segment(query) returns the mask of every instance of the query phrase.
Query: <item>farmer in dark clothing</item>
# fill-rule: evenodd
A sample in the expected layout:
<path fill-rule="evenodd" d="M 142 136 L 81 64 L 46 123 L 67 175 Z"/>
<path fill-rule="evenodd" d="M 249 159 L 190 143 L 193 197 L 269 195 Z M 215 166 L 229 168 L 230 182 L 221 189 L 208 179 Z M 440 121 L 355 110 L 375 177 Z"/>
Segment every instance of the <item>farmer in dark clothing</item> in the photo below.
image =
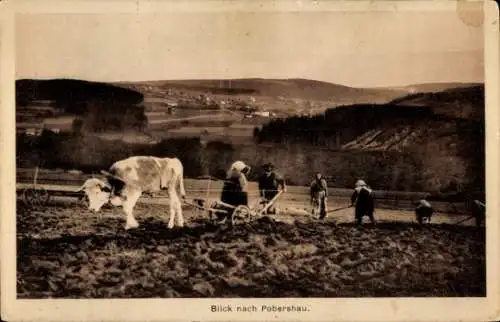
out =
<path fill-rule="evenodd" d="M 420 224 L 426 223 L 430 223 L 432 214 L 434 213 L 434 210 L 429 202 L 424 199 L 419 201 L 417 207 L 415 208 L 415 212 L 417 220 Z"/>
<path fill-rule="evenodd" d="M 267 203 L 273 199 L 277 195 L 279 191 L 286 191 L 286 187 L 284 178 L 280 175 L 274 171 L 274 167 L 271 163 L 267 163 L 269 164 L 264 165 L 264 174 L 261 175 L 258 181 L 258 185 L 261 197 L 264 203 Z M 276 202 L 268 208 L 267 211 L 268 214 L 276 214 Z"/>
<path fill-rule="evenodd" d="M 319 219 L 323 219 L 326 217 L 327 199 L 327 181 L 323 178 L 321 173 L 316 173 L 315 178 L 312 182 L 310 186 L 310 190 L 311 204 L 313 208 L 312 212 L 313 216 L 317 213 L 319 213 Z"/>
<path fill-rule="evenodd" d="M 228 172 L 223 188 L 221 197 L 221 201 L 230 205 L 234 206 L 243 205 L 248 206 L 248 195 L 247 190 L 248 182 L 246 176 L 250 171 L 251 168 L 244 163 L 240 161 L 235 161 Z"/>
<path fill-rule="evenodd" d="M 368 216 L 373 224 L 375 223 L 374 212 L 374 201 L 373 192 L 367 185 L 363 180 L 357 180 L 354 191 L 351 198 L 351 206 L 355 206 L 355 217 L 357 225 L 361 224 L 364 216 Z"/>

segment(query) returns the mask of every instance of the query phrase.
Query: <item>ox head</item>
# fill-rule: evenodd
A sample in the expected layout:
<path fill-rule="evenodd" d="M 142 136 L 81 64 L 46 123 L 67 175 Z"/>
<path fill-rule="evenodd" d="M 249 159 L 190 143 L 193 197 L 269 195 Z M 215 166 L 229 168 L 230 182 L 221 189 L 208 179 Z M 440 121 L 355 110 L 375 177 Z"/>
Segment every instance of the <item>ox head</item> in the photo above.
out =
<path fill-rule="evenodd" d="M 111 193 L 112 189 L 110 185 L 105 182 L 101 180 L 96 178 L 92 178 L 85 181 L 85 183 L 81 186 L 79 190 L 84 192 L 88 199 L 88 209 L 95 212 L 98 212 L 104 204 L 108 203 Z"/>

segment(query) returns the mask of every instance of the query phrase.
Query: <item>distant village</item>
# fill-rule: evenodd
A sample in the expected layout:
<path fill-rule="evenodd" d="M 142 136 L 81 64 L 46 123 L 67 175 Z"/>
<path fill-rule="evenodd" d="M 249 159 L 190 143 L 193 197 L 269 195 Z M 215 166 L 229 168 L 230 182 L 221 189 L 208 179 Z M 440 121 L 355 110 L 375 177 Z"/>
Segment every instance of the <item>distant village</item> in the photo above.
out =
<path fill-rule="evenodd" d="M 180 108 L 187 109 L 199 109 L 200 111 L 209 110 L 219 110 L 224 109 L 240 113 L 246 118 L 262 117 L 265 118 L 277 117 L 276 113 L 265 109 L 257 103 L 257 100 L 252 96 L 242 96 L 235 98 L 224 95 L 215 95 L 203 94 L 195 95 L 191 92 L 168 90 L 164 95 L 158 96 L 146 96 L 144 100 L 144 105 L 147 112 L 165 111 L 169 114 L 175 114 L 176 109 Z M 147 89 L 154 89 L 152 87 Z"/>
<path fill-rule="evenodd" d="M 134 84 L 129 87 L 145 94 L 142 104 L 144 108 L 145 116 L 149 119 L 154 117 L 167 119 L 176 116 L 180 110 L 184 112 L 189 110 L 193 113 L 214 110 L 226 110 L 236 115 L 240 115 L 242 119 L 253 119 L 260 124 L 265 123 L 267 119 L 286 116 L 290 113 L 297 115 L 313 115 L 314 103 L 303 101 L 297 102 L 293 99 L 280 97 L 271 99 L 263 97 L 256 97 L 246 94 L 208 94 L 193 90 L 181 88 L 162 88 L 155 86 L 140 84 Z M 74 133 L 74 121 L 77 117 L 73 115 L 64 114 L 64 110 L 57 108 L 56 102 L 51 100 L 37 100 L 30 102 L 24 106 L 18 106 L 16 112 L 16 131 L 31 136 L 39 136 L 44 130 L 56 133 Z M 278 105 L 289 105 L 293 108 L 288 109 L 281 106 L 273 106 Z"/>

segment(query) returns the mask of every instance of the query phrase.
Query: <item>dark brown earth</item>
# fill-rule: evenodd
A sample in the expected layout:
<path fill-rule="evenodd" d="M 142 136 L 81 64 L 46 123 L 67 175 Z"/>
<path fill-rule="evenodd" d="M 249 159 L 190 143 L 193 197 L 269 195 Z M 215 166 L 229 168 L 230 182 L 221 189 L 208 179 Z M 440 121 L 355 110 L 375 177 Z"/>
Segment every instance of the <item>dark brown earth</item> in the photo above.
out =
<path fill-rule="evenodd" d="M 19 298 L 139 298 L 162 297 L 320 297 L 485 296 L 485 251 L 484 230 L 472 227 L 437 224 L 425 227 L 403 222 L 383 222 L 376 226 L 367 225 L 357 228 L 349 224 L 335 224 L 332 220 L 321 224 L 309 219 L 289 224 L 266 218 L 232 228 L 213 225 L 193 211 L 185 211 L 188 227 L 168 230 L 165 207 L 154 205 L 138 205 L 136 212 L 140 227 L 130 231 L 123 231 L 124 220 L 120 209 L 105 209 L 102 216 L 88 212 L 78 205 L 52 205 L 40 211 L 19 208 L 17 216 L 17 285 Z"/>

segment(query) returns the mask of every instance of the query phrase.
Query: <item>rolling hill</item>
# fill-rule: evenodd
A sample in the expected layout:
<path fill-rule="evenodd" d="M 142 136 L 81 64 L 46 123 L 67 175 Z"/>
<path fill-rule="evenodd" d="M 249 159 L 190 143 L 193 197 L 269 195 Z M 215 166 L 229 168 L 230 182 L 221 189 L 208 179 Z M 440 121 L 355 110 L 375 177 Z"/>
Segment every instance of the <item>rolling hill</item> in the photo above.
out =
<path fill-rule="evenodd" d="M 52 122 L 64 119 L 68 120 L 68 116 L 78 117 L 79 122 L 85 124 L 86 131 L 95 132 L 114 130 L 125 130 L 129 128 L 143 129 L 146 119 L 142 105 L 144 97 L 141 93 L 128 89 L 104 83 L 70 79 L 35 80 L 31 79 L 16 80 L 16 121 L 35 125 L 46 124 L 48 119 L 52 119 Z M 71 117 L 68 125 L 66 121 L 60 126 L 50 127 L 58 130 L 72 128 Z"/>
<path fill-rule="evenodd" d="M 57 105 L 63 105 L 68 108 L 67 113 L 83 113 L 87 111 L 75 108 L 78 103 L 92 101 L 104 101 L 112 103 L 126 103 L 134 105 L 142 103 L 143 95 L 139 92 L 105 83 L 71 79 L 53 79 L 45 80 L 21 79 L 16 81 L 16 104 L 23 107 L 33 101 L 52 101 Z"/>
<path fill-rule="evenodd" d="M 473 87 L 483 85 L 480 83 L 467 83 L 455 82 L 457 83 L 451 82 L 444 82 L 442 83 L 429 83 L 413 84 L 405 86 L 395 87 L 391 87 L 391 89 L 396 90 L 405 91 L 412 94 L 419 93 L 432 93 L 444 91 L 450 89 L 455 89 L 467 87 Z"/>
<path fill-rule="evenodd" d="M 412 94 L 385 104 L 358 104 L 333 108 L 320 115 L 312 117 L 295 117 L 273 121 L 264 126 L 258 135 L 260 142 L 294 146 L 303 146 L 304 154 L 310 154 L 322 149 L 328 149 L 343 154 L 359 154 L 359 166 L 349 171 L 353 173 L 370 173 L 370 177 L 376 177 L 375 167 L 389 165 L 395 172 L 390 174 L 395 178 L 392 184 L 397 185 L 404 176 L 409 183 L 415 182 L 414 175 L 425 181 L 426 189 L 447 189 L 451 191 L 460 191 L 469 190 L 484 191 L 485 137 L 484 109 L 485 111 L 484 85 L 449 89 L 435 93 Z M 318 155 L 315 162 L 326 168 L 333 157 L 323 159 L 322 155 Z M 403 161 L 392 157 L 396 155 L 404 155 L 408 158 Z M 336 171 L 337 178 L 345 174 L 333 169 L 328 172 Z M 340 168 L 343 161 L 337 161 L 336 168 Z M 372 159 L 368 158 L 371 154 L 379 156 Z"/>
<path fill-rule="evenodd" d="M 359 101 L 373 102 L 386 101 L 399 96 L 403 95 L 408 92 L 404 90 L 356 88 L 326 82 L 304 79 L 271 79 L 253 78 L 251 79 L 204 80 L 175 80 L 144 82 L 136 82 L 132 83 L 126 82 L 114 84 L 136 90 L 141 92 L 145 95 L 157 95 L 160 89 L 181 89 L 183 90 L 218 95 L 242 95 L 293 98 L 307 100 L 350 102 Z"/>
<path fill-rule="evenodd" d="M 448 89 L 437 93 L 425 93 L 409 95 L 401 99 L 394 100 L 389 104 L 398 109 L 417 109 L 427 111 L 426 115 L 415 118 L 408 117 L 406 120 L 391 124 L 388 118 L 382 120 L 378 125 L 367 131 L 362 135 L 354 140 L 343 145 L 343 148 L 356 149 L 395 150 L 418 149 L 432 146 L 441 148 L 445 151 L 457 153 L 469 149 L 478 144 L 478 140 L 484 141 L 484 86 L 474 86 L 470 87 Z"/>
<path fill-rule="evenodd" d="M 247 107 L 254 109 L 267 111 L 281 117 L 299 114 L 312 114 L 321 113 L 331 106 L 364 102 L 387 102 L 404 94 L 405 92 L 386 89 L 369 89 L 357 88 L 306 79 L 256 79 L 215 80 L 171 80 L 161 81 L 104 83 L 70 79 L 55 79 L 43 80 L 23 79 L 16 81 L 17 122 L 27 124 L 44 123 L 47 117 L 78 116 L 83 119 L 87 133 L 98 132 L 101 137 L 116 136 L 118 131 L 128 131 L 127 127 L 132 127 L 140 132 L 144 130 L 157 140 L 175 135 L 168 132 L 183 126 L 198 126 L 200 131 L 191 131 L 190 135 L 206 132 L 210 122 L 199 120 L 202 114 L 213 115 L 214 119 L 218 117 L 222 123 L 240 123 L 261 125 L 269 120 L 261 117 L 253 120 L 243 119 Z M 178 106 L 174 114 L 170 109 L 171 105 Z M 71 128 L 71 124 L 65 124 L 65 128 Z"/>
<path fill-rule="evenodd" d="M 115 83 L 115 85 L 135 90 L 142 93 L 148 99 L 162 98 L 184 102 L 194 100 L 201 95 L 208 98 L 213 102 L 220 103 L 223 107 L 250 106 L 259 110 L 269 111 L 276 114 L 280 117 L 285 117 L 300 114 L 315 114 L 324 112 L 328 107 L 359 103 L 385 103 L 391 100 L 409 94 L 405 90 L 356 88 L 325 82 L 303 79 L 270 79 L 254 78 L 252 79 L 204 80 L 172 80 L 148 82 L 120 83 Z"/>
<path fill-rule="evenodd" d="M 452 147 L 468 145 L 470 140 L 466 139 L 484 123 L 484 85 L 449 89 L 436 93 L 427 93 L 411 94 L 391 101 L 385 104 L 358 104 L 342 106 L 328 109 L 322 114 L 310 117 L 295 116 L 290 118 L 273 121 L 265 125 L 259 135 L 262 142 L 268 141 L 272 142 L 289 141 L 316 143 L 323 146 L 346 149 L 393 150 L 401 151 L 431 143 L 435 144 L 442 140 L 449 140 Z M 459 134 L 464 142 L 457 141 Z"/>

